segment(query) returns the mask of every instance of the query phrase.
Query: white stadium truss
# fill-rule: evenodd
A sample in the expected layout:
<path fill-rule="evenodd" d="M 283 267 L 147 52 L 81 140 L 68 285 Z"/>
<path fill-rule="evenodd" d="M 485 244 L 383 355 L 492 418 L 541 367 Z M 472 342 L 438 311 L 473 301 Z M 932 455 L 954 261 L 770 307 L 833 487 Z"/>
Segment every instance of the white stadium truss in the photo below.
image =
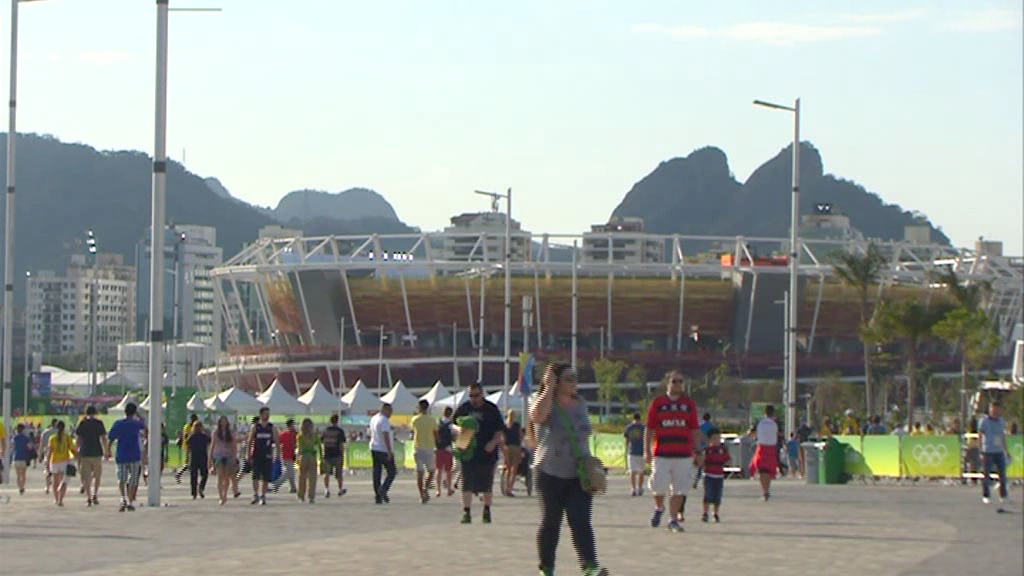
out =
<path fill-rule="evenodd" d="M 213 271 L 215 302 L 227 324 L 228 344 L 238 346 L 256 346 L 242 303 L 237 297 L 239 285 L 250 285 L 257 295 L 259 320 L 273 333 L 276 323 L 266 304 L 265 284 L 274 279 L 294 277 L 298 288 L 296 296 L 304 312 L 307 304 L 297 272 L 320 270 L 338 271 L 344 284 L 350 275 L 404 278 L 439 274 L 477 276 L 501 273 L 504 255 L 493 247 L 495 240 L 504 241 L 501 234 L 431 232 L 427 233 L 279 238 L 261 238 Z M 962 281 L 969 283 L 984 282 L 992 286 L 985 309 L 998 323 L 999 332 L 1008 343 L 1021 321 L 1024 302 L 1024 258 L 980 255 L 973 249 L 905 242 L 873 241 L 890 264 L 882 285 L 912 285 L 937 289 L 935 272 L 945 268 L 954 270 Z M 757 256 L 753 247 L 785 254 L 788 240 L 783 238 L 670 235 L 614 232 L 609 234 L 587 233 L 587 240 L 638 240 L 663 244 L 671 258 L 661 263 L 623 263 L 612 260 L 583 262 L 581 251 L 575 271 L 581 276 L 627 276 L 662 277 L 673 280 L 700 277 L 717 277 L 737 271 L 772 274 L 788 274 L 788 267 L 751 265 Z M 533 234 L 515 231 L 514 242 L 529 238 L 531 249 L 529 259 L 511 262 L 513 276 L 570 276 L 573 269 L 573 244 L 581 242 L 584 236 L 564 234 Z M 864 254 L 870 242 L 805 239 L 801 246 L 800 275 L 823 280 L 835 276 L 828 255 L 838 250 Z M 202 373 L 220 371 L 269 369 L 294 370 L 306 367 L 265 363 L 256 358 L 226 358 Z M 457 260 L 445 259 L 445 247 L 455 240 L 472 249 Z M 723 265 L 718 254 L 731 253 L 740 266 Z M 347 305 L 358 335 L 358 317 L 350 295 Z M 820 289 L 815 304 L 815 318 L 822 299 Z M 679 333 L 684 329 L 680 312 Z M 316 343 L 313 333 L 305 337 Z M 501 357 L 487 360 L 501 362 Z"/>

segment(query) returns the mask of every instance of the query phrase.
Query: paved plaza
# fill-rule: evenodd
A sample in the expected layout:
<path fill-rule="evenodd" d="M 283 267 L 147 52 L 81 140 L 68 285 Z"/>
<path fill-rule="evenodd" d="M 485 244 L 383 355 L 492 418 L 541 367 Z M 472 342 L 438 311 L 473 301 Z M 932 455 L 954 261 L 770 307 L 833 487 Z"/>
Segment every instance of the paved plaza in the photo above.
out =
<path fill-rule="evenodd" d="M 347 477 L 348 495 L 307 505 L 286 494 L 271 495 L 267 507 L 249 505 L 250 487 L 238 498 L 219 508 L 212 483 L 205 500 L 192 501 L 187 488 L 165 475 L 164 508 L 117 513 L 113 468 L 107 465 L 99 508 L 86 508 L 75 479 L 62 510 L 40 488 L 40 469 L 32 472 L 30 492 L 20 496 L 6 484 L 0 491 L 11 500 L 0 506 L 0 574 L 161 574 L 269 574 L 428 575 L 453 574 L 536 575 L 534 538 L 538 514 L 536 498 L 496 498 L 493 525 L 480 524 L 477 504 L 472 526 L 459 525 L 460 506 L 454 497 L 419 504 L 411 474 L 403 473 L 393 488 L 391 505 L 375 506 L 367 472 Z M 727 482 L 721 524 L 702 524 L 692 502 L 688 510 L 685 535 L 649 528 L 650 499 L 629 497 L 625 478 L 614 476 L 609 495 L 598 498 L 594 516 L 601 560 L 615 575 L 686 574 L 747 574 L 782 575 L 830 573 L 888 575 L 980 574 L 1018 576 L 1024 573 L 1024 521 L 1019 504 L 1006 513 L 997 513 L 997 505 L 982 505 L 978 488 L 940 484 L 811 486 L 792 480 L 777 482 L 771 502 L 761 503 L 755 481 L 737 480 Z M 559 574 L 578 574 L 567 528 L 559 548 Z M 1017 488 L 1012 495 L 1018 503 L 1022 494 Z"/>

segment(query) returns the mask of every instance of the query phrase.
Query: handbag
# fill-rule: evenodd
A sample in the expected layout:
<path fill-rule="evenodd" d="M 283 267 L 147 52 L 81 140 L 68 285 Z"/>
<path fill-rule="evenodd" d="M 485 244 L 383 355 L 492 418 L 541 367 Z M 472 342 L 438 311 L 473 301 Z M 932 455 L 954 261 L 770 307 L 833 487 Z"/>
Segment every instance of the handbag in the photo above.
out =
<path fill-rule="evenodd" d="M 566 410 L 556 405 L 555 409 L 559 412 L 568 431 L 570 442 L 577 466 L 580 483 L 583 490 L 592 494 L 604 494 L 607 488 L 606 468 L 600 459 L 592 455 L 584 455 L 580 449 L 576 431 Z"/>
<path fill-rule="evenodd" d="M 67 477 L 75 477 L 77 474 L 77 467 L 73 464 L 68 463 L 66 467 L 66 471 L 65 472 Z"/>

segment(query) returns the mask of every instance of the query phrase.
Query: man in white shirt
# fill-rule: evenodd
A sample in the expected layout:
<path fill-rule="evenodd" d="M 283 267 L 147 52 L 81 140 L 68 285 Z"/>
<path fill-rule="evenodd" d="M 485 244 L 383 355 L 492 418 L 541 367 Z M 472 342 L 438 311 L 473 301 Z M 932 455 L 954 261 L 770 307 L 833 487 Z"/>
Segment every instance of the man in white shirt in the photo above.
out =
<path fill-rule="evenodd" d="M 774 418 L 774 406 L 768 405 L 765 409 L 765 417 L 760 420 L 750 433 L 756 436 L 757 448 L 750 466 L 750 474 L 758 473 L 763 495 L 763 499 L 766 503 L 770 496 L 770 483 L 775 477 L 779 467 L 778 454 L 778 444 L 779 432 L 778 425 Z"/>
<path fill-rule="evenodd" d="M 370 448 L 373 466 L 372 478 L 376 504 L 391 503 L 388 494 L 397 472 L 394 457 L 393 433 L 389 419 L 392 413 L 392 408 L 390 404 L 383 404 L 380 412 L 373 416 L 370 421 Z M 385 468 L 388 474 L 382 483 L 381 479 L 382 472 Z"/>

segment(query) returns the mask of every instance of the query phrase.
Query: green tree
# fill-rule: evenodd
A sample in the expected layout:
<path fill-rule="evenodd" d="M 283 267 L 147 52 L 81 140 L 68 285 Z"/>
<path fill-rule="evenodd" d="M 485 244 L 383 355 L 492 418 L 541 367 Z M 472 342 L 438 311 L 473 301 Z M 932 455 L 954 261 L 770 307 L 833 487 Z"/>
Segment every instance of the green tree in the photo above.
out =
<path fill-rule="evenodd" d="M 634 395 L 638 409 L 643 417 L 650 403 L 650 391 L 647 385 L 647 370 L 646 366 L 639 364 L 634 364 L 627 369 L 625 379 Z"/>
<path fill-rule="evenodd" d="M 945 285 L 956 306 L 935 326 L 935 335 L 945 340 L 961 354 L 961 389 L 968 389 L 969 372 L 972 368 L 976 370 L 991 360 L 998 350 L 1000 339 L 990 318 L 981 308 L 983 300 L 991 291 L 991 286 L 987 283 L 970 283 L 962 282 L 954 270 L 948 269 L 938 275 L 938 281 Z"/>
<path fill-rule="evenodd" d="M 876 325 L 871 328 L 872 337 L 880 341 L 896 341 L 900 343 L 906 362 L 905 374 L 907 379 L 908 410 L 907 417 L 908 431 L 912 425 L 915 389 L 918 377 L 920 348 L 923 343 L 931 337 L 935 326 L 946 314 L 948 308 L 938 305 L 929 307 L 916 301 L 909 301 L 896 304 L 882 303 L 876 317 Z"/>
<path fill-rule="evenodd" d="M 869 303 L 870 290 L 879 283 L 881 274 L 886 265 L 886 259 L 872 242 L 863 255 L 847 252 L 837 253 L 833 258 L 833 269 L 842 282 L 856 291 L 859 299 L 859 333 L 863 348 L 864 378 L 864 390 L 866 407 L 868 416 L 874 413 L 874 401 L 871 377 L 871 350 L 874 344 L 870 338 L 870 332 L 866 331 L 872 319 L 868 317 Z"/>
<path fill-rule="evenodd" d="M 619 360 L 612 360 L 608 358 L 603 358 L 592 362 L 591 366 L 594 371 L 598 387 L 597 392 L 598 401 L 602 406 L 602 415 L 606 417 L 610 408 L 610 404 L 615 398 L 620 397 L 621 389 L 620 383 L 622 374 L 628 366 L 626 362 Z"/>

